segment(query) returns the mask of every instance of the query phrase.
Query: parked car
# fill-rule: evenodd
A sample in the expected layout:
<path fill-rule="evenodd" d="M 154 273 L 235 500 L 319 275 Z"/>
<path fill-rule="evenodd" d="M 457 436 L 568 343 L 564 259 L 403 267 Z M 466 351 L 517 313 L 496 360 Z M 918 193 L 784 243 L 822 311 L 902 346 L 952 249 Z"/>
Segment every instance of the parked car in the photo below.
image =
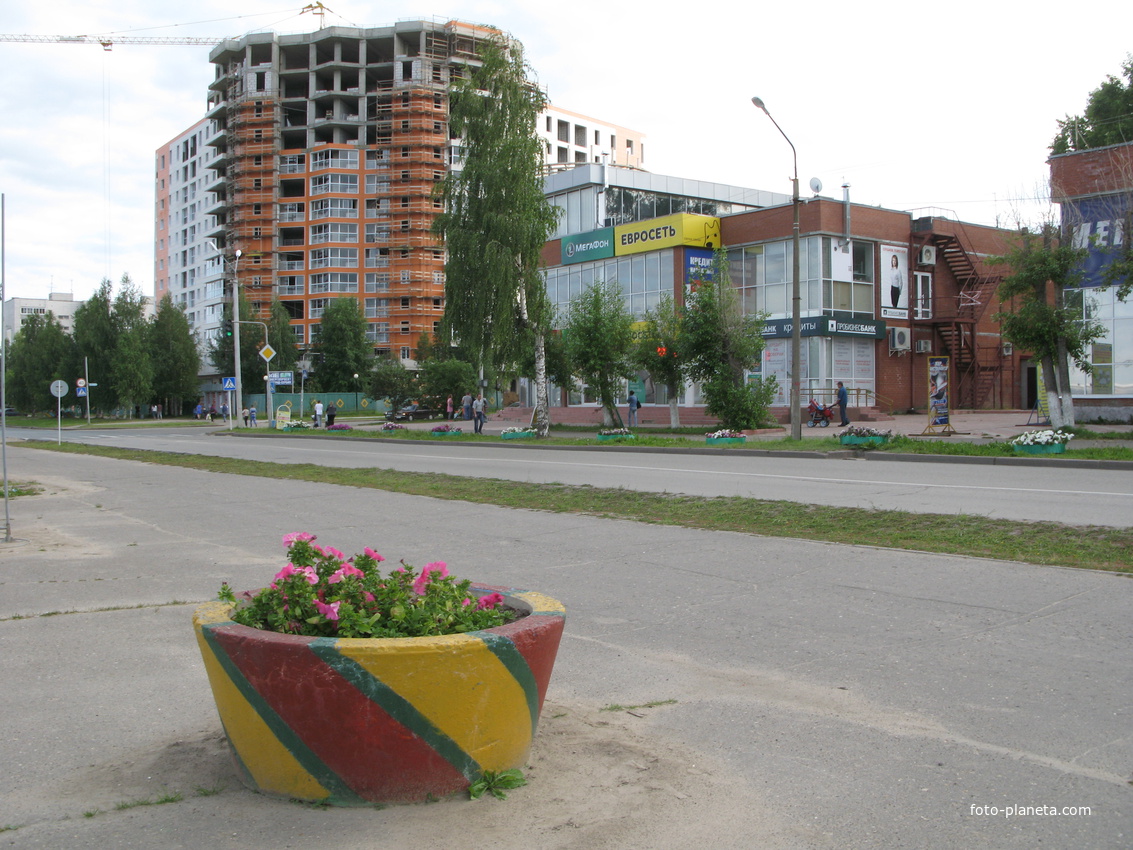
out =
<path fill-rule="evenodd" d="M 7 417 L 15 417 L 21 415 L 15 408 L 7 407 L 4 411 L 4 415 Z"/>
<path fill-rule="evenodd" d="M 427 419 L 437 415 L 434 411 L 429 408 L 420 406 L 418 403 L 412 403 L 394 412 L 386 413 L 387 420 L 391 421 Z"/>

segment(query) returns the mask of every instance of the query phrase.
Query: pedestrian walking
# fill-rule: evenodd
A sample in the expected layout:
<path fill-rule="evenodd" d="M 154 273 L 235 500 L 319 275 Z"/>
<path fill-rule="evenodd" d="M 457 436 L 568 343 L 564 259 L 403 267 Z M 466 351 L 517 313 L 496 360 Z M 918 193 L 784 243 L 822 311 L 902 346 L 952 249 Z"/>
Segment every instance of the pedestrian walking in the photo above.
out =
<path fill-rule="evenodd" d="M 326 406 L 326 426 L 329 428 L 334 425 L 337 408 L 336 404 L 332 401 Z"/>
<path fill-rule="evenodd" d="M 223 419 L 224 423 L 227 424 L 229 417 L 229 408 L 226 402 L 222 404 L 220 409 Z"/>
<path fill-rule="evenodd" d="M 848 392 L 840 380 L 837 384 L 837 404 L 839 409 L 841 422 L 840 425 L 844 427 L 850 425 L 847 415 L 848 397 Z"/>
<path fill-rule="evenodd" d="M 314 405 L 314 427 L 317 428 L 321 425 L 324 412 L 324 405 L 320 400 L 316 399 Z"/>
<path fill-rule="evenodd" d="M 482 394 L 478 394 L 476 399 L 472 402 L 474 423 L 474 432 L 478 434 L 482 433 L 484 423 L 486 419 L 485 411 L 487 403 Z"/>
<path fill-rule="evenodd" d="M 472 419 L 473 407 L 473 398 L 470 393 L 466 393 L 462 398 L 461 402 L 464 420 L 468 420 Z"/>
<path fill-rule="evenodd" d="M 454 404 L 453 399 L 451 395 L 449 395 L 446 402 L 446 420 L 450 420 L 454 419 Z"/>
<path fill-rule="evenodd" d="M 250 407 L 250 419 L 251 427 L 257 427 L 257 410 L 254 405 Z"/>
<path fill-rule="evenodd" d="M 200 420 L 202 415 L 202 411 L 203 409 L 201 404 L 197 403 L 194 409 L 194 417 L 196 420 Z"/>
<path fill-rule="evenodd" d="M 242 411 L 242 416 L 244 424 L 244 428 L 249 426 L 249 410 L 246 406 Z"/>

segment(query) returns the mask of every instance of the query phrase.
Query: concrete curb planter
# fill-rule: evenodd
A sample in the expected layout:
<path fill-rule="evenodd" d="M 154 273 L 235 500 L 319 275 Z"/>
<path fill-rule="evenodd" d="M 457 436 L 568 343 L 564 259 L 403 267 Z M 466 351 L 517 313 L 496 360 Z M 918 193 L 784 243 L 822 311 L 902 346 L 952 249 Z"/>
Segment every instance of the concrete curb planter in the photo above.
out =
<path fill-rule="evenodd" d="M 536 432 L 513 432 L 500 435 L 502 439 L 507 440 L 535 439 L 537 436 Z"/>
<path fill-rule="evenodd" d="M 194 612 L 194 627 L 218 710 L 241 780 L 255 791 L 283 798 L 335 805 L 426 801 L 461 792 L 484 773 L 524 766 L 545 697 L 565 621 L 565 609 L 558 601 L 534 592 L 492 587 L 474 587 L 475 593 L 501 592 L 508 606 L 528 613 L 525 617 L 494 629 L 436 637 L 381 639 L 339 639 L 286 635 L 242 626 L 229 620 L 232 605 L 220 601 L 203 604 Z"/>
<path fill-rule="evenodd" d="M 862 446 L 876 446 L 883 445 L 888 442 L 888 438 L 881 436 L 861 436 L 843 435 L 839 437 L 841 445 Z"/>
<path fill-rule="evenodd" d="M 1066 443 L 1053 443 L 1051 444 L 1017 445 L 1013 445 L 1013 450 L 1015 454 L 1034 455 L 1061 454 L 1066 452 Z"/>
<path fill-rule="evenodd" d="M 450 431 L 438 432 L 428 431 L 430 432 L 425 432 L 428 436 L 436 438 L 456 437 L 463 436 L 464 432 L 462 431 Z"/>
<path fill-rule="evenodd" d="M 631 441 L 635 439 L 635 435 L 604 435 L 601 434 L 597 435 L 597 442 L 608 442 L 627 441 Z"/>
<path fill-rule="evenodd" d="M 706 437 L 706 445 L 710 446 L 717 445 L 742 445 L 746 443 L 746 436 L 741 436 L 739 437 Z"/>

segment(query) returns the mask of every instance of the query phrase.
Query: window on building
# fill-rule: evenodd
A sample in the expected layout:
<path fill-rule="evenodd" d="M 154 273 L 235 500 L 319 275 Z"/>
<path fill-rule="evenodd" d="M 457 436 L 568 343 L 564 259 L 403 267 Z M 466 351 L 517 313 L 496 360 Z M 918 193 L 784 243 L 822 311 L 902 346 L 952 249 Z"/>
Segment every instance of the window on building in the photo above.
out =
<path fill-rule="evenodd" d="M 913 290 L 911 294 L 911 301 L 916 319 L 930 319 L 932 315 L 932 273 L 920 272 L 914 272 L 913 279 Z"/>
<path fill-rule="evenodd" d="M 557 121 L 557 140 L 563 142 L 570 142 L 570 132 L 571 126 L 569 122 L 561 120 Z"/>
<path fill-rule="evenodd" d="M 585 127 L 580 125 L 575 125 L 574 130 L 574 145 L 585 147 L 587 143 L 587 131 Z"/>

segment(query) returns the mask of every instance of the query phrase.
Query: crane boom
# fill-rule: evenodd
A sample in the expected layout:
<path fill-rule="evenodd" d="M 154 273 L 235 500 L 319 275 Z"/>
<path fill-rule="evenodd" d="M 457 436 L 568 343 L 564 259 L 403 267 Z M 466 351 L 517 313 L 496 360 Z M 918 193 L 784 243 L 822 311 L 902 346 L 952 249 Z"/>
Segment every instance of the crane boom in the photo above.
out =
<path fill-rule="evenodd" d="M 102 46 L 104 50 L 111 51 L 115 44 L 175 45 L 190 46 L 215 46 L 228 37 L 125 37 L 80 35 L 72 36 L 54 35 L 0 34 L 0 42 L 95 44 Z M 312 2 L 303 7 L 297 14 L 312 13 L 319 18 L 319 28 L 323 29 L 325 13 L 331 11 L 321 2 Z"/>
<path fill-rule="evenodd" d="M 111 50 L 115 44 L 185 45 L 190 46 L 212 46 L 222 42 L 224 38 L 182 37 L 120 37 L 76 35 L 78 36 L 11 34 L 0 34 L 0 42 L 51 43 L 84 44 L 97 44 L 102 46 L 104 50 Z"/>

